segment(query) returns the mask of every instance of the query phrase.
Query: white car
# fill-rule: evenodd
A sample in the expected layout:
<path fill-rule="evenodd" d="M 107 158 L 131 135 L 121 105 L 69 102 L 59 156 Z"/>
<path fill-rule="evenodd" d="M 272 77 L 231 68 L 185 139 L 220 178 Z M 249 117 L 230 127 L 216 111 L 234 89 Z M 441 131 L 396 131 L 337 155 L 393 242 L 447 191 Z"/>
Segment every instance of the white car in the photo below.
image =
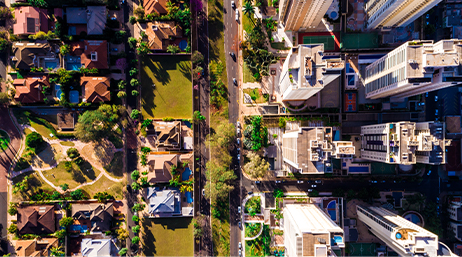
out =
<path fill-rule="evenodd" d="M 238 21 L 239 21 L 239 12 L 236 8 L 235 20 Z"/>
<path fill-rule="evenodd" d="M 321 183 L 323 182 L 320 180 L 317 180 L 314 182 L 318 184 Z"/>
<path fill-rule="evenodd" d="M 241 134 L 240 133 L 240 128 L 237 128 L 237 135 Z"/>
<path fill-rule="evenodd" d="M 242 243 L 240 241 L 238 245 L 239 247 L 240 250 L 242 247 Z"/>
<path fill-rule="evenodd" d="M 239 129 L 240 127 L 240 123 L 241 122 L 237 121 L 236 125 Z"/>
<path fill-rule="evenodd" d="M 312 189 L 308 189 L 308 192 L 312 192 L 314 190 Z"/>
<path fill-rule="evenodd" d="M 238 209 L 238 213 L 241 213 L 241 206 L 239 206 Z"/>
<path fill-rule="evenodd" d="M 314 188 L 318 186 L 314 184 L 315 185 L 311 185 L 312 188 Z"/>
<path fill-rule="evenodd" d="M 297 183 L 299 184 L 304 183 L 304 181 L 298 180 Z"/>
<path fill-rule="evenodd" d="M 233 1 L 231 1 L 231 6 L 234 10 L 236 7 L 235 2 Z"/>
<path fill-rule="evenodd" d="M 239 248 L 239 256 L 242 256 L 242 252 Z"/>

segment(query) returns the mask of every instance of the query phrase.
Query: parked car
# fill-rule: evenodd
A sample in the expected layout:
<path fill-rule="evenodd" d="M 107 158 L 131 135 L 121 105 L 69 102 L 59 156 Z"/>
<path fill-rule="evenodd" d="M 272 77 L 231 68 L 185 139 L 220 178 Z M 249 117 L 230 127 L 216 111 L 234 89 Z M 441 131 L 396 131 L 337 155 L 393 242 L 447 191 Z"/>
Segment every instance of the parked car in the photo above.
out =
<path fill-rule="evenodd" d="M 205 189 L 202 190 L 202 195 L 205 196 Z"/>
<path fill-rule="evenodd" d="M 316 179 L 315 183 L 319 184 L 323 182 L 321 180 L 317 180 Z"/>
<path fill-rule="evenodd" d="M 238 213 L 241 213 L 241 206 L 238 206 Z"/>
<path fill-rule="evenodd" d="M 275 183 L 281 183 L 281 181 L 277 181 L 279 180 L 275 181 Z"/>
<path fill-rule="evenodd" d="M 237 128 L 236 131 L 236 132 L 239 137 L 240 132 L 240 128 Z"/>
<path fill-rule="evenodd" d="M 111 52 L 117 52 L 119 50 L 117 48 L 113 48 L 112 47 Z"/>
<path fill-rule="evenodd" d="M 262 181 L 257 181 L 259 180 L 255 181 L 255 184 L 260 184 L 261 182 Z"/>
<path fill-rule="evenodd" d="M 240 154 L 238 154 L 237 157 L 238 160 L 240 160 Z"/>
<path fill-rule="evenodd" d="M 239 21 L 239 10 L 236 9 L 235 20 L 238 21 Z"/>
<path fill-rule="evenodd" d="M 308 189 L 308 192 L 312 192 L 314 190 L 312 189 Z"/>
<path fill-rule="evenodd" d="M 248 194 L 248 195 L 252 195 L 253 193 L 253 191 L 249 191 Z"/>
<path fill-rule="evenodd" d="M 316 188 L 318 186 L 314 184 L 310 186 L 313 188 Z"/>
<path fill-rule="evenodd" d="M 426 92 L 425 95 L 425 97 L 428 97 L 428 92 Z"/>
<path fill-rule="evenodd" d="M 241 227 L 241 222 L 239 220 L 238 225 L 240 229 Z"/>
<path fill-rule="evenodd" d="M 237 144 L 240 145 L 240 138 L 237 138 Z"/>
<path fill-rule="evenodd" d="M 309 180 L 306 182 L 310 183 L 314 183 L 314 181 L 313 180 Z"/>
<path fill-rule="evenodd" d="M 239 250 L 238 253 L 239 251 L 239 256 L 242 256 L 242 252 L 240 248 Z"/>
<path fill-rule="evenodd" d="M 438 96 L 435 96 L 435 102 L 439 101 L 438 100 Z"/>
<path fill-rule="evenodd" d="M 377 183 L 377 181 L 371 181 L 371 183 Z"/>
<path fill-rule="evenodd" d="M 239 128 L 242 127 L 240 125 L 240 121 L 237 121 L 236 125 L 238 129 Z"/>
<path fill-rule="evenodd" d="M 238 243 L 239 249 L 242 248 L 242 243 L 240 242 Z"/>
<path fill-rule="evenodd" d="M 238 152 L 240 152 L 240 148 L 238 146 L 237 151 Z"/>
<path fill-rule="evenodd" d="M 438 116 L 439 111 L 437 110 L 439 109 L 435 109 L 435 116 Z"/>
<path fill-rule="evenodd" d="M 231 6 L 234 10 L 236 7 L 235 2 L 233 1 L 231 1 Z"/>
<path fill-rule="evenodd" d="M 297 183 L 300 184 L 305 182 L 301 180 L 298 180 Z"/>

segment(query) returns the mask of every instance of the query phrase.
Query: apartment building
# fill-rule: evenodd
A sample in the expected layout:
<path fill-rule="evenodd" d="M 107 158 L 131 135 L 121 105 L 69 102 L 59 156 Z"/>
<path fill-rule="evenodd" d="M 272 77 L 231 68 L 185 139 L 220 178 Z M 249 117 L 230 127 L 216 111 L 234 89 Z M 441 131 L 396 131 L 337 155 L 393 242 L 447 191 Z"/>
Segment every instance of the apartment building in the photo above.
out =
<path fill-rule="evenodd" d="M 449 222 L 449 229 L 451 229 L 454 233 L 456 239 L 460 241 L 462 241 L 462 224 L 460 223 L 453 222 Z"/>
<path fill-rule="evenodd" d="M 286 31 L 308 31 L 313 30 L 320 24 L 323 17 L 326 13 L 333 0 L 281 0 L 279 3 L 279 20 L 284 26 Z"/>
<path fill-rule="evenodd" d="M 414 164 L 419 163 L 435 165 L 445 164 L 446 160 L 446 146 L 450 145 L 451 141 L 445 138 L 445 123 L 433 122 L 418 122 L 418 123 L 406 121 L 389 123 L 361 126 L 361 158 L 373 161 L 395 164 Z"/>
<path fill-rule="evenodd" d="M 324 44 L 304 44 L 292 48 L 284 62 L 279 82 L 282 94 L 282 102 L 288 103 L 292 102 L 295 105 L 300 105 L 296 102 L 304 101 L 315 95 L 331 82 L 339 77 L 344 67 L 344 63 L 339 59 L 323 59 L 324 55 Z"/>
<path fill-rule="evenodd" d="M 297 130 L 292 130 L 286 131 L 283 135 L 282 145 L 283 167 L 288 171 L 294 173 L 296 172 L 304 174 L 322 174 L 326 172 L 333 172 L 329 158 L 354 158 L 355 148 L 352 142 L 348 141 L 332 141 L 332 127 L 301 127 Z"/>
<path fill-rule="evenodd" d="M 462 54 L 462 40 L 454 39 L 442 40 L 436 43 L 430 40 L 422 41 L 410 41 L 405 43 L 373 63 L 366 67 L 366 75 L 365 79 L 366 89 L 366 98 L 373 99 L 388 97 L 392 97 L 396 99 L 401 99 L 451 86 L 461 82 L 462 80 L 462 72 L 460 61 Z"/>
<path fill-rule="evenodd" d="M 451 201 L 448 206 L 448 211 L 451 220 L 459 222 L 462 222 L 462 202 L 458 201 Z"/>
<path fill-rule="evenodd" d="M 407 220 L 388 210 L 381 207 L 368 207 L 357 205 L 357 211 L 358 219 L 366 225 L 372 233 L 385 243 L 390 248 L 394 250 L 400 256 L 454 256 L 449 248 L 438 240 L 438 236 Z"/>
<path fill-rule="evenodd" d="M 344 240 L 343 229 L 338 226 L 335 222 L 330 219 L 328 215 L 324 212 L 315 204 L 287 204 L 284 208 L 284 245 L 286 249 L 285 253 L 287 257 L 308 256 L 336 256 L 333 250 L 339 250 L 345 247 Z"/>
<path fill-rule="evenodd" d="M 408 25 L 422 15 L 438 4 L 441 0 L 371 0 L 366 3 L 365 8 L 367 19 L 366 27 L 369 29 L 375 29 L 381 27 L 385 28 L 398 27 L 403 27 Z"/>

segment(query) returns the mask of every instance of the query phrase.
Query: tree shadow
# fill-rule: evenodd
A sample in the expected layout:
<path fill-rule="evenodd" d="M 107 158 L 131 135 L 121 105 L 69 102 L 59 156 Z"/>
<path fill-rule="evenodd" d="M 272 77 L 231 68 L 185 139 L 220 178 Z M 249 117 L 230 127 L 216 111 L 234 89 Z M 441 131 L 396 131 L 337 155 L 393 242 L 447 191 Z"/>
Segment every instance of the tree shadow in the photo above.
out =
<path fill-rule="evenodd" d="M 92 166 L 89 162 L 85 160 L 84 163 L 79 166 L 80 170 L 81 171 L 83 175 L 87 176 L 90 180 L 94 180 L 97 177 L 94 170 Z"/>
<path fill-rule="evenodd" d="M 153 224 L 155 223 L 151 222 L 146 222 L 143 218 L 142 222 L 143 226 L 142 241 L 143 254 L 146 256 L 154 256 L 157 252 L 155 244 L 156 240 L 152 232 L 153 228 L 154 230 Z M 150 221 L 149 218 L 148 221 Z"/>

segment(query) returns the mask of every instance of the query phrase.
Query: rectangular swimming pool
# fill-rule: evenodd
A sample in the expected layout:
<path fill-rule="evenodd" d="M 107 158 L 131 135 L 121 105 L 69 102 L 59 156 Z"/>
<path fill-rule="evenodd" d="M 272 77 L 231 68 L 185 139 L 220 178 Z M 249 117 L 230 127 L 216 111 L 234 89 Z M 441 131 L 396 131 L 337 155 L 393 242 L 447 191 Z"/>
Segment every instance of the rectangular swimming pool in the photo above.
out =
<path fill-rule="evenodd" d="M 367 173 L 369 172 L 369 168 L 367 167 L 349 167 L 348 172 L 351 173 Z"/>

